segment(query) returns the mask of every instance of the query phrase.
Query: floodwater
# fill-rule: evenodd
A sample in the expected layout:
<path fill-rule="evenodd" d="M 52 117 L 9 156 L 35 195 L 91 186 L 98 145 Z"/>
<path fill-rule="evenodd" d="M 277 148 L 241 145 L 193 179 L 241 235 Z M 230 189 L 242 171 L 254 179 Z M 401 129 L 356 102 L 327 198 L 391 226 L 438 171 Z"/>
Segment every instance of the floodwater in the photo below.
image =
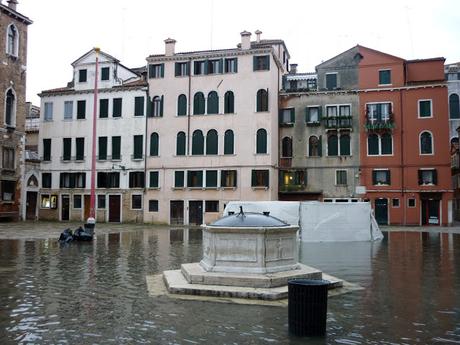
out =
<path fill-rule="evenodd" d="M 201 257 L 201 229 L 160 229 L 143 226 L 133 226 L 129 231 L 104 229 L 93 243 L 74 244 L 60 247 L 55 238 L 30 240 L 22 238 L 0 240 L 0 344 L 347 344 L 460 344 L 460 234 L 409 232 L 389 232 L 382 241 L 375 243 L 337 243 L 301 244 L 301 262 L 321 269 L 326 272 L 362 286 L 363 290 L 330 298 L 328 306 L 327 336 L 322 338 L 297 338 L 288 334 L 287 307 L 225 304 L 210 302 L 177 300 L 166 296 L 152 297 L 148 295 L 145 276 L 180 267 L 181 263 L 198 261 Z"/>

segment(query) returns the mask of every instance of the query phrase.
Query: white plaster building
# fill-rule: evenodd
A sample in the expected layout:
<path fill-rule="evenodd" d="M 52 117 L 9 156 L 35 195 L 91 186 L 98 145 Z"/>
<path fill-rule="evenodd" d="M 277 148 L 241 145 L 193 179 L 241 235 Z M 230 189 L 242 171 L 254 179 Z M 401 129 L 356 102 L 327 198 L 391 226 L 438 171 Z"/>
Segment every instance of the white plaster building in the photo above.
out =
<path fill-rule="evenodd" d="M 460 106 L 459 102 L 460 96 L 460 62 L 456 63 L 445 65 L 444 69 L 446 77 L 448 87 L 449 107 L 449 115 L 450 135 L 451 143 L 453 139 L 455 144 L 458 144 L 458 136 L 457 129 L 460 125 Z"/>
<path fill-rule="evenodd" d="M 287 73 L 289 54 L 282 40 L 260 40 L 260 31 L 256 31 L 257 39 L 251 42 L 251 33 L 244 31 L 241 35 L 241 42 L 236 48 L 182 53 L 175 53 L 175 39 L 165 39 L 165 53 L 147 57 L 149 90 L 152 106 L 152 116 L 147 119 L 147 181 L 144 210 L 144 221 L 177 224 L 200 224 L 217 218 L 227 202 L 233 200 L 278 200 L 278 93 L 281 87 L 282 76 Z"/>
<path fill-rule="evenodd" d="M 98 221 L 142 221 L 143 216 L 142 203 L 144 183 L 144 149 L 146 122 L 147 83 L 140 72 L 123 66 L 120 61 L 101 51 L 99 57 L 97 118 L 96 216 Z M 66 87 L 44 91 L 40 94 L 41 100 L 41 108 L 39 142 L 40 168 L 41 173 L 40 180 L 39 219 L 84 220 L 89 216 L 93 116 L 96 50 L 91 50 L 72 63 L 73 71 L 73 80 Z"/>

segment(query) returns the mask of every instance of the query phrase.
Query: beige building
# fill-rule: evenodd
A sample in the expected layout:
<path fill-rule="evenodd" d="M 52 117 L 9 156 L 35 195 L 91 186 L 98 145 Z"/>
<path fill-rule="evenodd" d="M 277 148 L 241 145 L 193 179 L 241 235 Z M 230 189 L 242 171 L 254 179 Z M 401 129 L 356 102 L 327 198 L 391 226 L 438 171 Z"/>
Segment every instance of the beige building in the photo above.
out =
<path fill-rule="evenodd" d="M 200 224 L 217 218 L 227 202 L 234 200 L 278 200 L 278 95 L 283 75 L 287 73 L 289 55 L 283 40 L 264 40 L 260 38 L 261 32 L 256 31 L 256 41 L 251 41 L 251 33 L 244 31 L 241 35 L 241 42 L 236 48 L 228 49 L 176 53 L 175 48 L 176 41 L 172 39 L 165 40 L 165 53 L 147 57 L 149 90 L 152 112 L 147 121 L 146 191 L 144 201 L 144 221 L 177 224 Z"/>

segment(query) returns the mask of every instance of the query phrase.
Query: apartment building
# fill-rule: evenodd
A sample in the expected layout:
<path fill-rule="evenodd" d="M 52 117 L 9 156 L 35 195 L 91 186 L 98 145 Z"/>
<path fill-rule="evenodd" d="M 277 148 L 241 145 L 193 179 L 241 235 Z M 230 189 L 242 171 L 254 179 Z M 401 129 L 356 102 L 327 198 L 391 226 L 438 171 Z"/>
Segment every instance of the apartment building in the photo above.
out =
<path fill-rule="evenodd" d="M 39 151 L 41 162 L 39 213 L 39 219 L 76 220 L 80 221 L 88 218 L 90 210 L 90 185 L 92 145 L 96 145 L 96 221 L 133 222 L 143 220 L 143 204 L 145 156 L 144 152 L 147 106 L 147 83 L 142 73 L 145 69 L 131 69 L 121 64 L 119 60 L 104 52 L 92 49 L 72 63 L 73 79 L 66 87 L 42 91 L 39 142 Z M 96 138 L 93 144 L 93 111 L 96 110 Z M 95 108 L 95 78 L 97 74 L 97 102 Z M 96 55 L 98 55 L 98 69 L 96 74 Z"/>
<path fill-rule="evenodd" d="M 6 6 L 0 1 L 0 106 L 2 120 L 0 124 L 0 151 L 1 155 L 0 176 L 0 218 L 18 220 L 20 215 L 21 191 L 22 187 L 21 178 L 24 167 L 24 127 L 26 112 L 26 80 L 27 58 L 27 30 L 32 21 L 17 11 L 17 0 L 8 0 Z"/>
<path fill-rule="evenodd" d="M 244 31 L 241 35 L 241 41 L 236 48 L 176 53 L 175 48 L 176 41 L 172 39 L 165 40 L 165 52 L 147 57 L 149 90 L 152 112 L 147 121 L 147 132 L 146 189 L 144 211 L 144 221 L 149 222 L 158 222 L 174 224 L 200 224 L 217 218 L 227 202 L 233 200 L 278 200 L 278 96 L 283 76 L 288 70 L 289 53 L 283 41 L 262 39 L 260 30 L 256 32 L 256 40 L 251 41 L 251 33 Z"/>

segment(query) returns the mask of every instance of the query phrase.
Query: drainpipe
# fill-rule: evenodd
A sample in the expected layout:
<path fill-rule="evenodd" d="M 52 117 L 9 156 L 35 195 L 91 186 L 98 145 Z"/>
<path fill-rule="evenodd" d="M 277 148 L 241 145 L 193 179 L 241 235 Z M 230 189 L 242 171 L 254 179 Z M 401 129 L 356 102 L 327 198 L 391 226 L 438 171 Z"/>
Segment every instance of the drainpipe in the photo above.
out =
<path fill-rule="evenodd" d="M 191 66 L 192 60 L 193 59 L 189 58 L 188 84 L 188 101 L 187 122 L 187 145 L 186 152 L 188 157 L 190 154 L 190 129 L 191 123 L 190 125 L 191 117 L 190 119 L 191 113 L 191 81 L 192 65 Z"/>
<path fill-rule="evenodd" d="M 148 118 L 149 120 L 148 112 L 150 99 L 149 94 L 149 84 L 147 79 L 146 95 L 147 105 L 145 117 L 145 132 L 144 159 L 144 175 L 143 202 L 143 210 L 145 210 L 146 206 L 145 202 L 146 202 L 147 180 L 147 160 L 148 138 Z M 148 80 L 148 76 L 147 74 L 147 78 Z M 129 179 L 129 174 L 128 177 Z"/>
<path fill-rule="evenodd" d="M 404 129 L 403 103 L 403 97 L 402 93 L 405 91 L 402 88 L 399 93 L 400 107 L 399 105 L 401 129 L 400 138 L 401 153 L 400 157 L 401 167 L 401 188 L 402 202 L 404 203 L 403 212 L 403 224 L 405 227 L 407 220 L 407 203 L 405 193 L 404 159 L 404 141 L 403 137 Z M 405 63 L 404 65 L 404 84 L 406 84 L 407 78 L 407 71 Z"/>

